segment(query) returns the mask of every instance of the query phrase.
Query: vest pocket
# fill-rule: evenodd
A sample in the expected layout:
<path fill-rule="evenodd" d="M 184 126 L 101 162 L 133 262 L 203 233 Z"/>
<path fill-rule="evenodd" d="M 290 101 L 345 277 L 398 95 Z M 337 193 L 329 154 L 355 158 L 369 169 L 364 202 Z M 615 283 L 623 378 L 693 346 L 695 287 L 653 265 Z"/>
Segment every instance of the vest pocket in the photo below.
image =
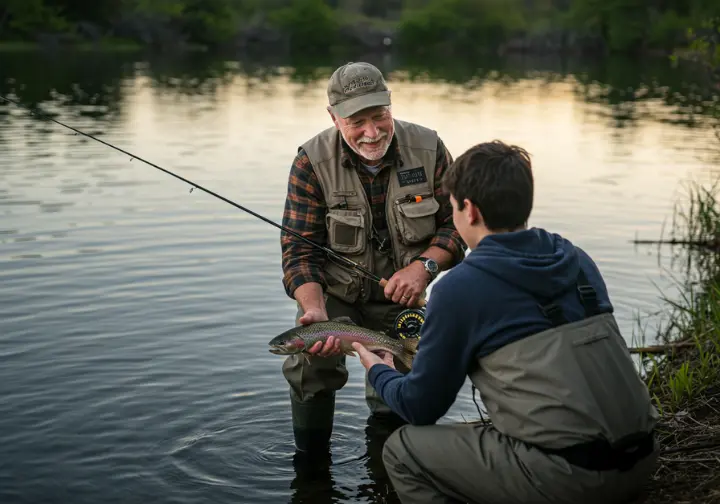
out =
<path fill-rule="evenodd" d="M 354 210 L 343 210 L 333 209 L 328 211 L 326 218 L 330 247 L 337 252 L 349 254 L 358 254 L 363 252 L 365 247 L 364 230 L 364 217 L 360 211 Z"/>
<path fill-rule="evenodd" d="M 401 240 L 406 245 L 416 243 L 425 240 L 431 236 L 436 232 L 436 220 L 435 216 L 440 207 L 438 201 L 433 197 L 429 197 L 417 202 L 400 202 L 396 203 L 398 214 L 397 223 Z"/>

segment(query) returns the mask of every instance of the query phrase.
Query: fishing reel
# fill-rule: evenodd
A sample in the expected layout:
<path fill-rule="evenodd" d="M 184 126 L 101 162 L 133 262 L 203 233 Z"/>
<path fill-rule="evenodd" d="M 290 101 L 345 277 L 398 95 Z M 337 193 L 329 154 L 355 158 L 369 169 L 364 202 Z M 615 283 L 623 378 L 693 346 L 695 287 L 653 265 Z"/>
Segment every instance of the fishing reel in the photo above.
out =
<path fill-rule="evenodd" d="M 406 309 L 399 313 L 394 322 L 393 329 L 393 337 L 400 339 L 419 338 L 421 327 L 425 320 L 425 307 L 421 308 L 416 308 Z"/>

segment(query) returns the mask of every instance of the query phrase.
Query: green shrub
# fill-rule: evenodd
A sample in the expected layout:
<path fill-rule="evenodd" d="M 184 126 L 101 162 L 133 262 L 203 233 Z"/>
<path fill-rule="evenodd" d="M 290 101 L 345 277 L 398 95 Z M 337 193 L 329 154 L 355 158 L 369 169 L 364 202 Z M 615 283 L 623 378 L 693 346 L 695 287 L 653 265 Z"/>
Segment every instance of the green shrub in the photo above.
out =
<path fill-rule="evenodd" d="M 526 23 L 523 15 L 521 2 L 514 0 L 431 0 L 424 8 L 406 11 L 401 19 L 398 31 L 398 42 L 403 48 L 421 53 L 442 46 L 460 49 L 464 52 L 495 46 L 526 27 Z"/>
<path fill-rule="evenodd" d="M 269 21 L 281 29 L 289 37 L 292 49 L 296 51 L 319 51 L 326 50 L 338 40 L 339 26 L 336 11 L 330 7 L 322 0 L 297 0 L 292 2 L 292 5 L 269 13 Z"/>
<path fill-rule="evenodd" d="M 50 33 L 56 33 L 67 32 L 71 29 L 69 24 L 63 15 L 63 10 L 59 7 L 50 6 L 41 0 L 6 0 L 8 3 L 4 7 L 7 11 L 8 27 L 9 31 L 21 37 L 32 39 L 39 33 L 45 32 Z"/>
<path fill-rule="evenodd" d="M 668 10 L 657 15 L 651 24 L 648 35 L 648 44 L 653 47 L 671 50 L 684 42 L 686 28 L 690 22 L 688 18 L 681 16 L 674 10 Z"/>

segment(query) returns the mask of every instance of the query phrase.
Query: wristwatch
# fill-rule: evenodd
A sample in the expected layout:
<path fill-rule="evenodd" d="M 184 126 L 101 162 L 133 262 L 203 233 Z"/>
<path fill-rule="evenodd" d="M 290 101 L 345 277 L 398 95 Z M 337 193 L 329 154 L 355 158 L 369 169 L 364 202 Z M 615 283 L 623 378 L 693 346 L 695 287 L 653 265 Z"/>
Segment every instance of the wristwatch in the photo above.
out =
<path fill-rule="evenodd" d="M 439 267 L 436 261 L 430 258 L 427 258 L 419 255 L 416 259 L 422 262 L 426 271 L 431 275 L 431 281 L 435 279 L 439 273 Z"/>

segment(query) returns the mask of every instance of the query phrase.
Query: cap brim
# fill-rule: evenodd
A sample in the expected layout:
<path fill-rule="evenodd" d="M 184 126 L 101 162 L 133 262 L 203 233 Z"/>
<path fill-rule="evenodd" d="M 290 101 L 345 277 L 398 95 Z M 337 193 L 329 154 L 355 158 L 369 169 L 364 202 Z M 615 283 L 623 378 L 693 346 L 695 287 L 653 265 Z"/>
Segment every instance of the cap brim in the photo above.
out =
<path fill-rule="evenodd" d="M 346 100 L 335 105 L 332 108 L 335 113 L 342 118 L 346 118 L 364 109 L 379 106 L 387 106 L 391 105 L 390 94 L 387 90 L 360 96 Z"/>

